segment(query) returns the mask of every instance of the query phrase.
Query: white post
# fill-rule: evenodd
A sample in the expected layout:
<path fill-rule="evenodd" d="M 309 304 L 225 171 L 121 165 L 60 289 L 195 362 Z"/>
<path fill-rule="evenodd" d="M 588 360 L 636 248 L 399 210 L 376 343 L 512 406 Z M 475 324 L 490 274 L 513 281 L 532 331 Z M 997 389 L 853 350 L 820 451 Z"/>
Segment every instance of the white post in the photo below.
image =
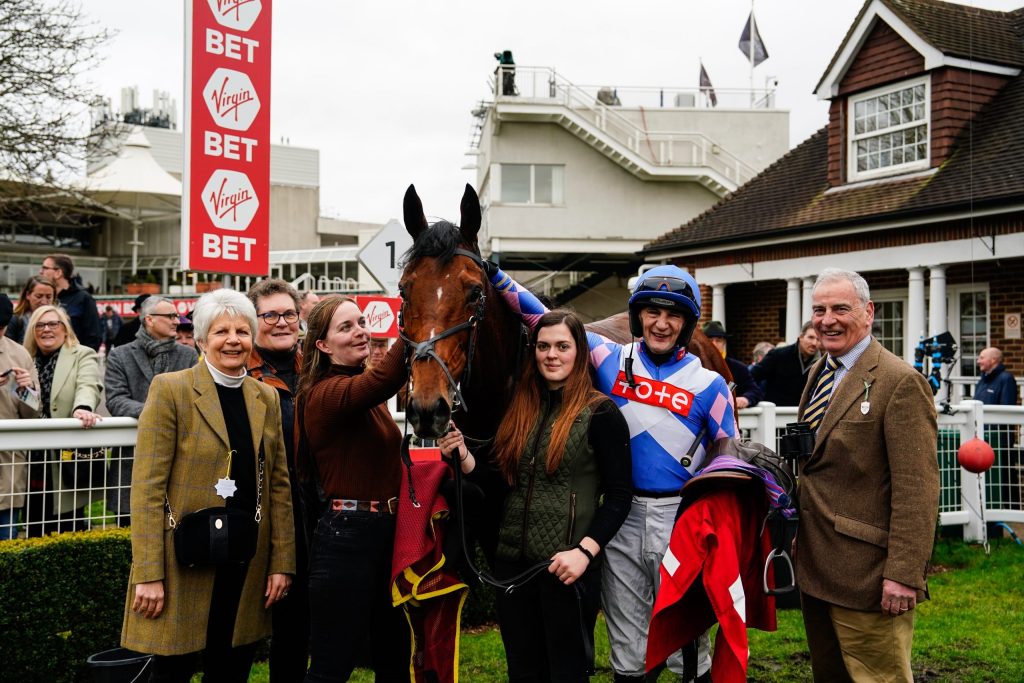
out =
<path fill-rule="evenodd" d="M 920 267 L 908 268 L 908 308 L 906 318 L 904 353 L 905 360 L 909 363 L 914 363 L 914 352 L 921 335 L 926 334 L 925 321 L 925 311 L 926 305 L 924 285 L 924 269 Z"/>
<path fill-rule="evenodd" d="M 947 330 L 946 281 L 945 266 L 930 266 L 929 273 L 929 316 L 928 335 L 935 335 Z"/>
<path fill-rule="evenodd" d="M 811 319 L 812 315 L 812 292 L 815 278 L 809 277 L 805 277 L 802 281 L 802 295 L 801 318 L 801 325 Z"/>
<path fill-rule="evenodd" d="M 726 315 L 725 292 L 725 285 L 717 284 L 712 287 L 712 308 L 711 319 L 718 321 L 725 325 Z"/>
<path fill-rule="evenodd" d="M 985 508 L 985 474 L 973 474 L 960 467 L 961 493 L 961 499 L 968 514 L 968 520 L 964 527 L 964 541 L 986 542 L 987 538 L 986 526 L 982 522 L 980 514 Z M 977 401 L 969 400 L 961 402 L 960 406 L 967 410 L 965 423 L 961 428 L 961 444 L 984 433 L 983 427 L 984 421 L 983 404 Z"/>
<path fill-rule="evenodd" d="M 803 323 L 800 317 L 801 309 L 801 288 L 802 282 L 800 278 L 787 279 L 787 295 L 786 322 L 785 326 L 786 332 L 785 339 L 786 343 L 795 343 L 799 337 L 801 327 Z"/>
<path fill-rule="evenodd" d="M 776 437 L 776 404 L 766 401 L 762 401 L 757 404 L 757 408 L 761 409 L 758 419 L 755 432 L 751 434 L 751 440 L 757 443 L 760 443 L 776 451 L 777 451 Z"/>

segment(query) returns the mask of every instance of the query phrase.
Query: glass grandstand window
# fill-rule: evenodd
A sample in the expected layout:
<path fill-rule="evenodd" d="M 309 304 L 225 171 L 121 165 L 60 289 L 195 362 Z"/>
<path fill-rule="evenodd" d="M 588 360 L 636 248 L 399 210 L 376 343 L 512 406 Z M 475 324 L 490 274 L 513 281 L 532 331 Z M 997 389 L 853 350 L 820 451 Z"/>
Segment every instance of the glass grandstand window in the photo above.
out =
<path fill-rule="evenodd" d="M 929 83 L 926 78 L 880 90 L 876 90 L 850 98 L 850 112 L 849 176 L 850 180 L 860 180 L 913 170 L 928 168 L 929 161 L 930 97 Z"/>
<path fill-rule="evenodd" d="M 564 165 L 519 164 L 501 164 L 501 204 L 523 204 L 558 205 L 563 203 Z"/>

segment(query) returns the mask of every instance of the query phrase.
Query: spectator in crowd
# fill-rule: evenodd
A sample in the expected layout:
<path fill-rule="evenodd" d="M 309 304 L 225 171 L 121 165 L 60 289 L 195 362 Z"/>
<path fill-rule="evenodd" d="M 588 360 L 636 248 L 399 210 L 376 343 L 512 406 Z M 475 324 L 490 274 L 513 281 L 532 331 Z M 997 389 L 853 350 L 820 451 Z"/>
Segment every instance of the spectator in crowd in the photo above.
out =
<path fill-rule="evenodd" d="M 619 406 L 630 428 L 633 498 L 630 511 L 620 530 L 604 548 L 605 562 L 602 573 L 602 600 L 608 630 L 615 681 L 643 681 L 646 677 L 647 634 L 654 601 L 660 582 L 660 565 L 669 541 L 682 487 L 702 465 L 704 454 L 714 440 L 736 436 L 736 418 L 723 377 L 702 367 L 698 358 L 685 350 L 700 319 L 701 302 L 699 286 L 692 276 L 676 266 L 664 265 L 647 270 L 636 282 L 628 306 L 631 333 L 643 341 L 622 346 L 598 334 L 588 333 L 588 354 L 596 373 L 595 385 Z M 511 306 L 532 326 L 546 310 L 539 300 L 497 267 L 490 267 L 490 281 Z M 706 632 L 692 645 L 668 659 L 671 671 L 702 683 L 710 679 L 710 642 Z M 672 396 L 687 396 L 685 412 L 677 408 Z M 679 460 L 689 452 L 694 455 L 686 466 Z"/>
<path fill-rule="evenodd" d="M 1018 391 L 1014 376 L 1004 368 L 1002 351 L 995 347 L 988 347 L 981 351 L 977 359 L 977 365 L 981 375 L 976 385 L 974 393 L 974 399 L 989 405 L 1016 405 Z"/>
<path fill-rule="evenodd" d="M 765 383 L 764 400 L 783 406 L 797 406 L 806 382 L 809 370 L 820 357 L 818 345 L 819 337 L 810 321 L 803 325 L 797 342 L 769 351 L 760 362 L 751 368 L 751 373 L 756 381 Z"/>
<path fill-rule="evenodd" d="M 37 418 L 39 413 L 38 380 L 34 365 L 27 351 L 20 345 L 5 336 L 6 329 L 13 316 L 14 307 L 6 294 L 0 294 L 0 420 Z M 25 453 L 21 451 L 0 450 L 0 541 L 18 537 L 21 510 L 24 504 L 28 478 L 28 470 Z"/>
<path fill-rule="evenodd" d="M 115 312 L 112 306 L 106 305 L 104 311 L 104 315 L 102 320 L 104 335 L 104 342 L 109 350 L 111 349 L 116 338 L 122 326 L 122 320 L 119 314 Z"/>
<path fill-rule="evenodd" d="M 39 380 L 41 418 L 77 418 L 85 429 L 93 427 L 102 417 L 95 411 L 99 405 L 103 388 L 100 378 L 98 353 L 79 342 L 65 310 L 49 304 L 36 309 L 30 318 L 26 332 L 25 348 L 33 359 Z M 70 449 L 59 453 L 50 451 L 32 453 L 33 465 L 30 469 L 30 489 L 26 509 L 29 536 L 43 535 L 55 531 L 83 530 L 88 526 L 85 510 L 86 505 L 101 497 L 105 463 L 103 450 Z"/>
<path fill-rule="evenodd" d="M 632 498 L 631 464 L 628 426 L 615 404 L 594 388 L 590 377 L 586 329 L 575 315 L 562 309 L 544 313 L 531 333 L 534 362 L 526 364 L 510 406 L 495 436 L 497 465 L 512 488 L 504 503 L 494 569 L 499 578 L 514 578 L 539 561 L 552 560 L 547 571 L 511 593 L 497 592 L 497 610 L 510 681 L 584 681 L 594 672 L 593 636 L 600 599 L 601 551 L 615 535 L 628 514 Z"/>
<path fill-rule="evenodd" d="M 196 346 L 194 336 L 194 326 L 191 317 L 186 316 L 180 316 L 175 336 L 176 342 L 177 343 L 196 350 Z"/>
<path fill-rule="evenodd" d="M 320 302 L 321 298 L 314 291 L 310 290 L 303 293 L 300 297 L 299 311 L 300 319 L 300 336 L 303 336 L 308 326 L 308 317 L 313 308 Z"/>
<path fill-rule="evenodd" d="M 277 391 L 245 375 L 257 322 L 251 301 L 237 291 L 221 289 L 200 296 L 194 312 L 196 335 L 204 360 L 190 369 L 154 376 L 148 400 L 140 418 L 132 494 L 132 561 L 121 641 L 125 648 L 155 655 L 151 681 L 188 681 L 200 665 L 207 681 L 247 681 L 257 643 L 270 633 L 270 607 L 287 594 L 294 569 L 294 539 L 288 475 Z M 179 563 L 169 525 L 203 509 L 223 506 L 255 520 L 258 530 L 251 546 L 243 548 L 252 559 L 189 568 Z"/>
<path fill-rule="evenodd" d="M 814 365 L 799 405 L 799 419 L 816 431 L 813 451 L 800 466 L 800 522 L 796 546 L 796 567 L 814 681 L 913 681 L 910 661 L 916 604 L 927 597 L 927 575 L 935 533 L 939 494 L 936 412 L 926 378 L 871 337 L 874 309 L 867 283 L 858 273 L 830 268 L 822 270 L 812 290 L 813 324 L 827 356 Z"/>
<path fill-rule="evenodd" d="M 50 278 L 39 275 L 34 275 L 29 277 L 24 286 L 19 299 L 14 308 L 14 314 L 7 328 L 5 335 L 19 344 L 24 344 L 25 332 L 29 318 L 34 310 L 44 305 L 52 305 L 56 297 L 56 286 Z"/>
<path fill-rule="evenodd" d="M 752 352 L 752 361 L 751 366 L 760 363 L 766 354 L 775 348 L 775 345 L 770 342 L 763 341 L 756 344 Z M 751 368 L 748 365 L 748 370 Z"/>
<path fill-rule="evenodd" d="M 723 356 L 733 376 L 736 407 L 739 409 L 756 406 L 763 397 L 762 391 L 749 372 L 747 365 L 727 354 L 727 335 L 723 325 L 718 321 L 711 321 L 703 326 L 704 333 Z"/>
<path fill-rule="evenodd" d="M 384 338 L 371 338 L 370 343 L 370 354 L 367 360 L 367 366 L 372 367 L 380 363 L 385 356 L 389 347 L 388 339 Z"/>
<path fill-rule="evenodd" d="M 154 295 L 144 301 L 139 316 L 143 324 L 132 343 L 113 348 L 107 357 L 105 375 L 106 405 L 111 416 L 139 418 L 144 408 L 152 380 L 157 375 L 186 369 L 195 365 L 197 358 L 196 351 L 175 343 L 178 315 L 172 300 Z M 107 510 L 116 515 L 120 526 L 130 525 L 130 487 L 132 479 L 133 457 L 130 447 L 122 447 L 120 457 L 114 456 L 109 463 L 107 486 Z"/>
<path fill-rule="evenodd" d="M 57 302 L 66 312 L 78 342 L 97 352 L 103 340 L 103 332 L 96 303 L 91 294 L 81 286 L 80 278 L 74 278 L 74 263 L 70 256 L 63 254 L 51 254 L 44 258 L 39 274 L 54 281 L 57 291 Z"/>
<path fill-rule="evenodd" d="M 280 279 L 263 279 L 254 284 L 246 294 L 254 306 L 258 321 L 254 349 L 247 361 L 249 376 L 275 389 L 278 394 L 291 487 L 296 555 L 296 572 L 289 594 L 273 606 L 272 633 L 269 663 L 271 683 L 299 682 L 303 680 L 307 670 L 309 633 L 308 556 L 294 463 L 294 398 L 297 388 L 302 356 L 298 343 L 299 319 L 299 295 L 290 284 Z"/>
<path fill-rule="evenodd" d="M 344 296 L 323 299 L 309 314 L 297 403 L 300 440 L 297 465 L 303 482 L 313 481 L 327 498 L 311 542 L 309 595 L 311 611 L 310 666 L 306 682 L 346 681 L 364 652 L 369 637 L 371 663 L 378 681 L 409 680 L 409 629 L 402 609 L 393 607 L 389 585 L 402 473 L 400 457 L 402 434 L 384 403 L 405 383 L 404 344 L 395 344 L 378 367 L 364 369 L 369 352 L 369 336 L 364 315 L 354 301 Z"/>
<path fill-rule="evenodd" d="M 149 294 L 140 294 L 136 298 L 132 307 L 132 311 L 136 314 L 135 317 L 123 323 L 121 329 L 115 338 L 113 345 L 119 346 L 133 342 L 141 326 L 141 318 L 139 314 L 141 307 L 145 300 L 152 296 Z"/>

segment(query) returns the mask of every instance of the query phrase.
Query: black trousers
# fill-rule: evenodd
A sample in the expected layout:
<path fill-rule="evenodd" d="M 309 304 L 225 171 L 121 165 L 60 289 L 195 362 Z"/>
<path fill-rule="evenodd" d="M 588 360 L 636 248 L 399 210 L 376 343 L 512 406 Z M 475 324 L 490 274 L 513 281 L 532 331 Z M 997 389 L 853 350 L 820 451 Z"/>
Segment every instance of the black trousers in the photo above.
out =
<path fill-rule="evenodd" d="M 151 683 L 188 683 L 197 669 L 202 668 L 204 683 L 247 683 L 257 643 L 232 648 L 232 639 L 238 607 L 244 584 L 248 563 L 241 565 L 225 566 L 218 568 L 215 577 L 206 637 L 206 648 L 200 652 L 171 656 L 155 656 L 152 666 Z"/>
<path fill-rule="evenodd" d="M 508 678 L 510 682 L 561 683 L 588 681 L 594 670 L 593 651 L 594 631 L 599 604 L 600 576 L 599 561 L 595 561 L 573 586 L 566 586 L 546 571 L 511 593 L 497 590 L 497 611 L 508 667 Z M 509 563 L 498 560 L 494 566 L 498 577 L 511 577 L 526 569 L 530 563 Z"/>
<path fill-rule="evenodd" d="M 380 513 L 327 511 L 318 522 L 314 534 L 309 567 L 310 635 L 311 664 L 305 679 L 307 683 L 331 683 L 347 680 L 367 649 L 368 635 L 370 659 L 377 681 L 409 681 L 411 638 L 403 610 L 392 607 L 389 587 L 395 530 L 395 516 Z"/>
<path fill-rule="evenodd" d="M 296 572 L 287 595 L 272 607 L 272 636 L 270 644 L 269 665 L 270 683 L 299 683 L 304 680 L 308 668 L 310 625 L 310 609 L 308 589 L 308 555 L 304 538 L 301 531 L 296 531 Z M 302 523 L 297 506 L 294 510 L 297 527 Z"/>

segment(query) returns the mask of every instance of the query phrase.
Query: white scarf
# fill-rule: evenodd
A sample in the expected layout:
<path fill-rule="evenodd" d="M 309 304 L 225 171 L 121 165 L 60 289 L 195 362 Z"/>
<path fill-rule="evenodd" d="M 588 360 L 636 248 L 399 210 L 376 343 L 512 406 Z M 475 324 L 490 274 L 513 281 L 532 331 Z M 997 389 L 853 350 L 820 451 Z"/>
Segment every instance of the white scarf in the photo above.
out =
<path fill-rule="evenodd" d="M 237 388 L 241 386 L 247 375 L 245 367 L 239 376 L 231 376 L 224 373 L 216 368 L 209 362 L 208 358 L 204 357 L 204 361 L 212 376 L 213 380 L 216 384 L 230 388 Z"/>

